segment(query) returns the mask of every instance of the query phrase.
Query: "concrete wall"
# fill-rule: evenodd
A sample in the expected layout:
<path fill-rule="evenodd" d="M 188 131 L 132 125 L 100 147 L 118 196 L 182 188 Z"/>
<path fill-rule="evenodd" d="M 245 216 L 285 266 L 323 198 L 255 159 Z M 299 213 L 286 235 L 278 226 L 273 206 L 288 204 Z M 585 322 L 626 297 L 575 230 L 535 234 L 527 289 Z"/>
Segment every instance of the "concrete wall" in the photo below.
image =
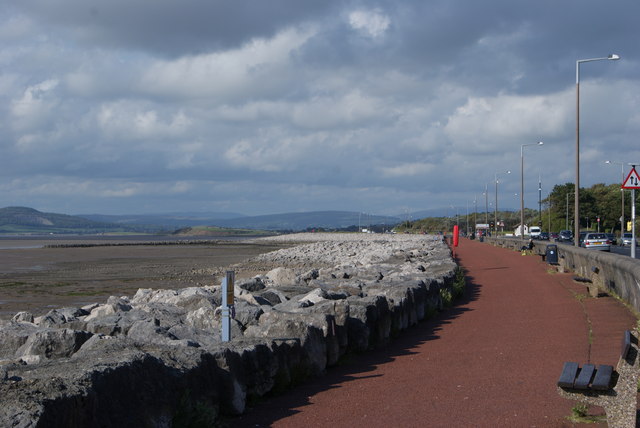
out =
<path fill-rule="evenodd" d="M 591 287 L 592 294 L 600 290 L 613 292 L 633 307 L 636 311 L 640 312 L 640 260 L 607 252 L 589 250 L 571 245 L 546 241 L 534 241 L 533 253 L 542 256 L 546 254 L 547 244 L 557 245 L 559 269 L 563 271 L 572 271 L 579 277 L 589 279 L 595 287 Z M 517 238 L 497 237 L 487 237 L 484 241 L 490 244 L 519 251 L 524 244 L 528 244 L 528 240 L 523 241 Z"/>

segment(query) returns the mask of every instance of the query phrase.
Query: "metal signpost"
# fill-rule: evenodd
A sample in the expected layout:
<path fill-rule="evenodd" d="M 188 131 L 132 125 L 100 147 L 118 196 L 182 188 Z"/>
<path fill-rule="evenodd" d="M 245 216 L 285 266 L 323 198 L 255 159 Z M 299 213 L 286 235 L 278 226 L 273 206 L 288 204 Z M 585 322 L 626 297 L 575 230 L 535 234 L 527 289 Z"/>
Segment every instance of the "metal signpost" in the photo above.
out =
<path fill-rule="evenodd" d="M 234 316 L 234 295 L 235 271 L 227 271 L 226 276 L 222 283 L 222 342 L 228 342 L 231 338 L 231 320 Z"/>
<path fill-rule="evenodd" d="M 636 237 L 635 224 L 636 220 L 635 209 L 635 190 L 640 188 L 640 178 L 635 168 L 636 164 L 629 164 L 633 167 L 627 177 L 622 184 L 622 189 L 631 189 L 631 219 L 632 229 L 631 252 L 631 257 L 635 259 L 636 251 Z"/>

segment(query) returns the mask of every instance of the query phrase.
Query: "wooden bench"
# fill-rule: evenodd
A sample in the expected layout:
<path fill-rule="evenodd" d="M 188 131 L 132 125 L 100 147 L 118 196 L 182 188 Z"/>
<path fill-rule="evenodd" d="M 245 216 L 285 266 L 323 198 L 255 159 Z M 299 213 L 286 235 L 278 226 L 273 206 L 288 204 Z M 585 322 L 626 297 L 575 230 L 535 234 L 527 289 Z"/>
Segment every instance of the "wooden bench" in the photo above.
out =
<path fill-rule="evenodd" d="M 621 354 L 616 369 L 609 365 L 584 364 L 581 368 L 577 362 L 565 362 L 559 378 L 557 382 L 559 394 L 565 398 L 575 400 L 586 404 L 599 406 L 603 407 L 607 415 L 607 422 L 610 427 L 623 427 L 636 426 L 636 409 L 638 386 L 638 379 L 640 371 L 640 362 L 637 336 L 630 331 L 625 331 L 623 335 Z"/>
<path fill-rule="evenodd" d="M 614 375 L 614 370 L 612 365 L 598 365 L 597 367 L 593 364 L 584 364 L 581 369 L 578 363 L 572 362 L 565 362 L 558 382 L 558 386 L 565 389 L 605 391 L 609 390 L 613 387 L 612 382 Z M 631 334 L 628 330 L 624 332 L 622 344 L 621 359 L 626 361 L 631 345 Z"/>

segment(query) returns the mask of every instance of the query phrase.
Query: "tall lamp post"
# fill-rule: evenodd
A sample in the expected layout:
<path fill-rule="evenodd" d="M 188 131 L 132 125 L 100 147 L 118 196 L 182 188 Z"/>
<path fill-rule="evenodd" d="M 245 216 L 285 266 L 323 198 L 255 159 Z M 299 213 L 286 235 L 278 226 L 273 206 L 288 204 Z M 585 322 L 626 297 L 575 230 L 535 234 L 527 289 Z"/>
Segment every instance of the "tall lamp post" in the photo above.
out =
<path fill-rule="evenodd" d="M 569 208 L 568 210 L 569 202 L 569 195 L 573 194 L 575 192 L 570 192 L 566 193 L 566 225 L 565 229 L 568 230 L 569 230 Z"/>
<path fill-rule="evenodd" d="M 595 58 L 579 60 L 576 61 L 576 138 L 575 177 L 574 224 L 575 231 L 574 236 L 574 246 L 579 246 L 580 221 L 579 212 L 580 170 L 579 160 L 580 134 L 580 93 L 579 89 L 580 75 L 580 64 L 587 62 L 606 60 L 619 60 L 620 56 L 616 54 L 611 54 L 607 57 Z"/>
<path fill-rule="evenodd" d="M 498 200 L 498 175 L 497 171 L 494 175 L 495 181 L 495 197 L 494 218 L 494 225 L 495 235 L 498 236 L 498 224 L 497 220 Z M 512 172 L 508 169 L 505 173 L 505 174 L 509 174 Z"/>
<path fill-rule="evenodd" d="M 473 231 L 474 235 L 476 231 L 477 219 L 477 195 L 474 195 L 474 220 L 473 227 L 474 227 Z"/>
<path fill-rule="evenodd" d="M 467 236 L 469 233 L 469 202 L 467 199 L 466 203 L 467 207 L 466 205 L 466 227 L 465 232 Z"/>
<path fill-rule="evenodd" d="M 536 143 L 526 144 L 521 145 L 521 184 L 520 201 L 521 221 L 520 226 L 520 230 L 521 240 L 524 240 L 524 180 L 524 147 L 529 146 L 540 146 L 544 144 L 542 141 Z"/>
<path fill-rule="evenodd" d="M 485 224 L 488 224 L 488 184 L 485 184 L 485 189 L 484 193 L 485 199 Z"/>
<path fill-rule="evenodd" d="M 624 190 L 625 189 L 621 188 L 621 215 L 620 219 L 621 225 L 621 239 L 624 232 Z M 605 163 L 610 164 L 620 164 L 621 166 L 621 183 L 623 183 L 625 179 L 624 170 L 624 162 L 620 162 L 607 160 Z"/>
<path fill-rule="evenodd" d="M 542 193 L 541 179 L 541 175 L 539 173 L 538 192 L 538 196 L 539 216 L 539 226 L 542 227 L 542 210 L 541 212 L 542 201 L 541 197 Z"/>

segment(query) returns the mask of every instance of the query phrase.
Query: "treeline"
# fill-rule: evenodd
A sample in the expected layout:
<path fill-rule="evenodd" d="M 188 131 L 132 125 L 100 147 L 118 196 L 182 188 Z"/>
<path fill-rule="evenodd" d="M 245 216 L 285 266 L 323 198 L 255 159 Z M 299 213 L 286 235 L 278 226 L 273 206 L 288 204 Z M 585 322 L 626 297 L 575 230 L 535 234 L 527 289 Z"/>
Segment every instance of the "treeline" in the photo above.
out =
<path fill-rule="evenodd" d="M 588 188 L 580 188 L 580 225 L 581 229 L 599 230 L 609 232 L 619 232 L 621 228 L 620 219 L 622 215 L 623 195 L 624 197 L 624 228 L 631 219 L 631 192 L 627 190 L 622 191 L 619 183 L 607 185 L 600 183 Z M 552 230 L 563 228 L 568 225 L 570 229 L 573 228 L 574 218 L 574 194 L 575 186 L 572 182 L 561 185 L 556 185 L 548 197 L 544 201 L 546 211 L 549 217 Z"/>
<path fill-rule="evenodd" d="M 630 191 L 626 190 L 622 192 L 619 184 L 596 184 L 588 188 L 580 188 L 580 230 L 597 230 L 620 234 L 621 227 L 620 218 L 622 214 L 622 198 L 624 194 L 624 228 L 631 219 L 631 202 Z M 397 226 L 396 230 L 400 232 L 423 233 L 435 233 L 443 231 L 451 231 L 454 225 L 458 225 L 461 232 L 472 232 L 476 223 L 489 223 L 492 233 L 496 230 L 495 221 L 496 216 L 498 225 L 498 233 L 512 233 L 520 223 L 520 210 L 517 211 L 498 211 L 497 215 L 494 211 L 484 211 L 461 215 L 445 217 L 432 217 L 411 221 L 406 221 Z M 574 230 L 574 191 L 575 187 L 573 183 L 567 183 L 562 185 L 556 185 L 548 197 L 543 200 L 540 209 L 525 208 L 524 213 L 525 225 L 537 225 L 547 232 L 557 232 L 565 229 Z"/>

